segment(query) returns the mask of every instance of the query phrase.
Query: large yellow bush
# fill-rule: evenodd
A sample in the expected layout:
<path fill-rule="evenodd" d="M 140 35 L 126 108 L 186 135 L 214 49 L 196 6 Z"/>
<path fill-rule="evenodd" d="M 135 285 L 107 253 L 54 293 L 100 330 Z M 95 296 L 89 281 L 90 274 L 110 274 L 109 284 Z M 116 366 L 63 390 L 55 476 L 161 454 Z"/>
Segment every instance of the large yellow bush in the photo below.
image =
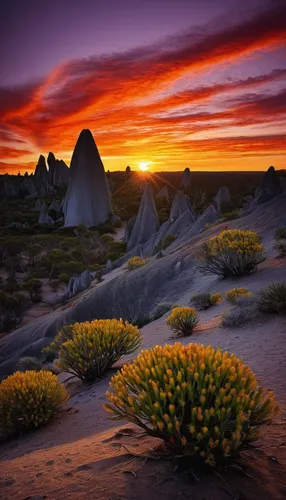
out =
<path fill-rule="evenodd" d="M 225 230 L 202 245 L 201 267 L 202 271 L 211 274 L 216 274 L 222 277 L 235 276 L 243 276 L 251 273 L 256 269 L 258 264 L 262 262 L 266 257 L 263 245 L 261 243 L 258 234 L 252 231 L 234 230 Z"/>
<path fill-rule="evenodd" d="M 48 371 L 27 371 L 25 372 L 17 372 L 2 381 L 0 385 L 0 425 L 1 433 L 7 435 L 22 432 L 46 423 L 58 412 L 62 404 L 68 400 L 68 394 L 64 386 L 58 383 L 57 376 Z"/>
<path fill-rule="evenodd" d="M 73 333 L 72 338 L 61 344 L 59 354 L 59 363 L 57 364 L 61 370 L 75 374 L 83 380 L 94 380 L 110 367 L 124 355 L 134 352 L 139 346 L 142 340 L 141 334 L 137 326 L 134 326 L 126 321 L 111 319 L 105 320 L 94 320 L 90 322 L 76 323 L 68 327 Z"/>
<path fill-rule="evenodd" d="M 174 333 L 180 334 L 186 336 L 188 336 L 192 334 L 195 327 L 199 323 L 199 318 L 197 313 L 195 309 L 191 307 L 174 307 L 169 315 L 166 319 L 167 326 L 174 331 Z"/>
<path fill-rule="evenodd" d="M 186 346 L 179 343 L 172 345 L 158 346 L 141 352 L 133 363 L 125 365 L 111 380 L 111 391 L 106 393 L 109 403 L 104 406 L 113 419 L 126 419 L 138 425 L 151 435 L 162 439 L 167 447 L 176 454 L 188 455 L 193 458 L 200 458 L 210 465 L 232 458 L 259 436 L 259 427 L 272 421 L 279 408 L 274 399 L 274 394 L 258 386 L 256 378 L 251 369 L 233 354 L 224 353 L 219 349 L 193 344 Z"/>

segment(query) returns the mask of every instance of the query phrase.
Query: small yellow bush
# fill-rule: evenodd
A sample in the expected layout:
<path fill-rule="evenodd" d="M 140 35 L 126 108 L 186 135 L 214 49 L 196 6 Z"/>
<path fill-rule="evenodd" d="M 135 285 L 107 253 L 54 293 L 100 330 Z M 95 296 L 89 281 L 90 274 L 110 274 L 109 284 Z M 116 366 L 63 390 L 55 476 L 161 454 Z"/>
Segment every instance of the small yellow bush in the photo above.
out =
<path fill-rule="evenodd" d="M 215 274 L 221 276 L 222 278 L 230 276 L 243 276 L 251 273 L 256 269 L 258 264 L 262 262 L 266 257 L 263 246 L 260 242 L 258 234 L 252 231 L 232 230 L 225 230 L 202 245 L 201 270 L 209 274 Z"/>
<path fill-rule="evenodd" d="M 238 301 L 236 300 L 242 297 L 252 297 L 252 293 L 250 292 L 249 292 L 247 288 L 242 287 L 240 288 L 234 288 L 226 292 L 226 297 L 228 301 L 234 304 Z"/>
<path fill-rule="evenodd" d="M 139 346 L 142 340 L 141 334 L 137 326 L 134 326 L 126 321 L 111 319 L 105 320 L 95 320 L 90 322 L 76 323 L 68 327 L 73 333 L 72 338 L 62 343 L 60 347 L 58 367 L 63 371 L 75 374 L 83 380 L 94 380 L 110 367 L 124 355 L 134 352 Z"/>
<path fill-rule="evenodd" d="M 197 312 L 194 308 L 188 307 L 174 307 L 169 315 L 166 319 L 167 326 L 175 332 L 175 333 L 180 334 L 187 336 L 192 334 L 195 327 L 199 323 L 199 318 Z"/>
<path fill-rule="evenodd" d="M 134 256 L 128 260 L 128 270 L 132 270 L 136 269 L 145 265 L 150 261 L 148 260 L 138 256 Z"/>
<path fill-rule="evenodd" d="M 212 305 L 216 305 L 218 303 L 222 301 L 223 297 L 221 293 L 217 292 L 213 293 L 210 296 L 211 303 Z"/>
<path fill-rule="evenodd" d="M 259 429 L 261 425 L 271 423 L 273 417 L 278 413 L 279 407 L 275 401 L 274 394 L 258 386 L 255 376 L 249 367 L 234 355 L 208 346 L 193 344 L 186 346 L 179 343 L 172 345 L 157 346 L 141 352 L 133 363 L 125 365 L 111 380 L 111 390 L 106 393 L 109 403 L 104 406 L 111 415 L 112 420 L 125 419 L 141 427 L 148 433 L 163 440 L 167 448 L 177 455 L 184 455 L 192 459 L 199 459 L 212 466 L 223 461 L 231 459 L 259 437 Z"/>
<path fill-rule="evenodd" d="M 2 381 L 0 385 L 0 426 L 1 432 L 5 435 L 13 434 L 23 432 L 46 423 L 58 412 L 63 403 L 67 401 L 69 397 L 65 387 L 59 383 L 57 377 L 49 371 L 28 371 L 24 372 L 17 372 Z"/>

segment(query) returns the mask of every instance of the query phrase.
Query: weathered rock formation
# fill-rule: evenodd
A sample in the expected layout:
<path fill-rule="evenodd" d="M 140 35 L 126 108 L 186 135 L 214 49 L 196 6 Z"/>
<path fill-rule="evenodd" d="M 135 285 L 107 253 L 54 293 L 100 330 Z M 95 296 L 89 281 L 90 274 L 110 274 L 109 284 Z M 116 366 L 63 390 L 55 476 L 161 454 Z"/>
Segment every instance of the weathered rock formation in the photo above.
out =
<path fill-rule="evenodd" d="M 40 209 L 40 212 L 38 222 L 40 224 L 54 224 L 55 221 L 48 215 L 47 211 L 47 207 L 46 203 L 43 203 Z"/>
<path fill-rule="evenodd" d="M 130 250 L 137 245 L 141 244 L 149 240 L 150 237 L 156 233 L 159 227 L 159 221 L 157 212 L 150 185 L 146 184 L 144 192 L 141 201 L 137 218 L 133 227 L 127 243 L 127 249 Z"/>
<path fill-rule="evenodd" d="M 221 205 L 225 203 L 231 203 L 231 198 L 230 193 L 228 187 L 224 186 L 220 187 L 216 195 L 213 199 L 215 202 L 218 210 L 221 211 Z"/>
<path fill-rule="evenodd" d="M 89 270 L 87 268 L 80 276 L 76 277 L 71 277 L 68 283 L 67 288 L 67 297 L 71 297 L 83 291 L 89 287 L 91 283 L 91 275 Z"/>
<path fill-rule="evenodd" d="M 190 209 L 190 203 L 189 198 L 185 195 L 183 191 L 179 190 L 176 194 L 173 201 L 171 208 L 170 215 L 170 221 L 172 221 L 176 219 L 181 216 L 184 211 Z"/>
<path fill-rule="evenodd" d="M 282 193 L 282 188 L 278 177 L 274 167 L 270 166 L 263 178 L 260 185 L 261 190 L 257 197 L 257 203 L 258 205 L 265 202 L 269 201 Z"/>
<path fill-rule="evenodd" d="M 191 185 L 191 173 L 189 168 L 186 168 L 184 171 L 181 182 L 181 189 L 184 191 L 186 191 L 190 189 Z"/>
<path fill-rule="evenodd" d="M 130 166 L 127 166 L 125 172 L 125 182 L 127 182 L 130 178 L 132 174 Z"/>
<path fill-rule="evenodd" d="M 47 170 L 45 158 L 43 155 L 40 155 L 38 162 L 35 169 L 34 176 L 34 180 L 36 184 L 36 188 L 42 184 L 47 184 L 49 180 L 48 170 Z"/>
<path fill-rule="evenodd" d="M 169 193 L 168 188 L 165 184 L 159 191 L 156 196 L 156 198 L 160 199 L 164 199 L 169 200 Z"/>
<path fill-rule="evenodd" d="M 76 226 L 83 223 L 86 227 L 96 226 L 107 221 L 112 212 L 110 194 L 103 165 L 97 148 L 90 130 L 86 129 L 81 132 L 77 142 L 71 160 L 70 175 L 64 210 L 65 216 L 65 226 Z"/>
<path fill-rule="evenodd" d="M 50 152 L 47 159 L 48 164 L 49 168 L 49 180 L 50 184 L 56 187 L 66 186 L 68 184 L 69 176 L 69 169 L 65 162 L 61 160 L 56 159 L 54 153 Z"/>

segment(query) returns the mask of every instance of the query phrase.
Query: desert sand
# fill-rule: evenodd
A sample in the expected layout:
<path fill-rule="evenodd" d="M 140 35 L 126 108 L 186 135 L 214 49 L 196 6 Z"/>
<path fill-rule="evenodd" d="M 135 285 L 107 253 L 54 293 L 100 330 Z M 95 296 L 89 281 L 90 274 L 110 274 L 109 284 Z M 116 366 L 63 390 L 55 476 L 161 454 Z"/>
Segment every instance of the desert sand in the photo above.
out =
<path fill-rule="evenodd" d="M 213 345 L 234 353 L 250 365 L 263 385 L 274 390 L 282 408 L 281 414 L 273 424 L 265 428 L 257 450 L 243 452 L 241 460 L 241 469 L 230 469 L 226 472 L 212 473 L 207 477 L 203 474 L 196 479 L 174 471 L 174 463 L 163 458 L 159 460 L 158 441 L 147 436 L 139 429 L 125 422 L 115 422 L 108 419 L 105 411 L 102 407 L 110 378 L 115 370 L 93 385 L 85 384 L 66 374 L 59 375 L 72 395 L 66 409 L 53 422 L 35 432 L 4 444 L 1 451 L 1 499 L 23 500 L 29 498 L 64 499 L 97 499 L 108 500 L 174 498 L 192 498 L 201 500 L 248 499 L 283 499 L 286 493 L 285 475 L 286 457 L 286 388 L 285 339 L 286 319 L 282 317 L 262 317 L 243 327 L 228 329 L 220 327 L 220 316 L 229 305 L 224 298 L 220 304 L 200 313 L 201 322 L 192 337 L 180 339 L 183 343 L 193 342 Z M 286 277 L 285 260 L 270 257 L 253 276 L 239 280 L 240 287 L 247 285 L 250 291 L 255 292 L 271 279 Z M 141 329 L 144 339 L 142 349 L 155 345 L 174 342 L 163 317 Z M 231 279 L 213 282 L 213 278 L 203 276 L 199 284 L 201 289 L 209 288 L 223 292 L 236 285 Z M 180 304 L 189 303 L 189 293 L 180 298 Z M 127 356 L 116 365 L 115 369 L 129 360 Z"/>

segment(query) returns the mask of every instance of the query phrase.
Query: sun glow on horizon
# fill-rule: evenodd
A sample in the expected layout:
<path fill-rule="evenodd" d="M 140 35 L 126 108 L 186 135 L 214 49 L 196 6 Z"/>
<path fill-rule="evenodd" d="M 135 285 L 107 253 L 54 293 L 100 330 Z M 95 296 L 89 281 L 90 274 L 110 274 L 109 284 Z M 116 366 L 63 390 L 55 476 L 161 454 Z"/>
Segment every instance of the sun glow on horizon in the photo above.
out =
<path fill-rule="evenodd" d="M 149 171 L 149 167 L 152 162 L 142 161 L 143 162 L 139 162 L 139 170 L 143 172 L 147 171 L 148 169 Z"/>

